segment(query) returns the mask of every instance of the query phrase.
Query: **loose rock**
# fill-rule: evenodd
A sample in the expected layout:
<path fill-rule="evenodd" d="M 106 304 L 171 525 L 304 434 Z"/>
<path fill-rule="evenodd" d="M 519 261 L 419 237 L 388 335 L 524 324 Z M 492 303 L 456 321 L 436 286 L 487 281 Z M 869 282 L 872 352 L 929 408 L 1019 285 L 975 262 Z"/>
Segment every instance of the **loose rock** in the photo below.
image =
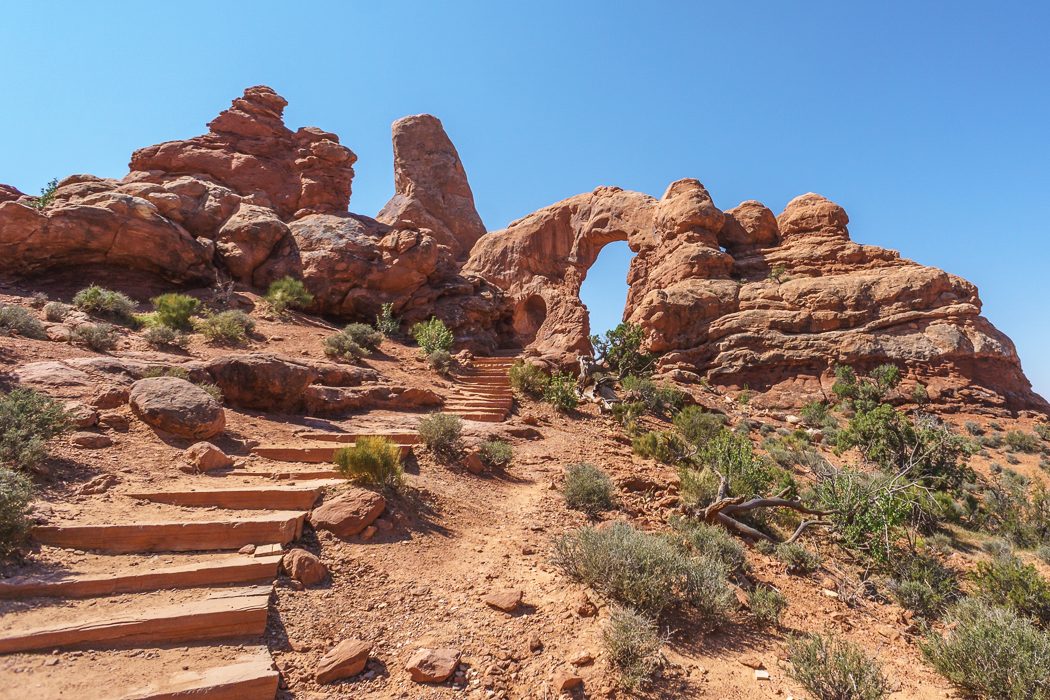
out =
<path fill-rule="evenodd" d="M 322 685 L 338 680 L 354 676 L 363 671 L 367 663 L 372 647 L 371 643 L 355 639 L 349 639 L 341 642 L 322 656 L 315 668 L 315 680 Z"/>
<path fill-rule="evenodd" d="M 413 653 L 406 664 L 406 668 L 409 672 L 413 681 L 421 683 L 439 683 L 445 681 L 454 671 L 459 661 L 460 651 L 452 649 L 438 649 L 420 648 Z"/>

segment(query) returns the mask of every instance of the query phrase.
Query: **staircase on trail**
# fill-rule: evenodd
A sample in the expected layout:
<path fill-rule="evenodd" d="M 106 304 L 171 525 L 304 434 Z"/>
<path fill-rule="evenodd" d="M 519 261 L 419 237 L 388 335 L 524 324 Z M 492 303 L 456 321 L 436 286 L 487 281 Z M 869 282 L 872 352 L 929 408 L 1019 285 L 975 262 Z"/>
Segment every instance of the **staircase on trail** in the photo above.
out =
<path fill-rule="evenodd" d="M 513 394 L 508 371 L 517 359 L 516 355 L 510 356 L 476 357 L 471 362 L 471 366 L 456 374 L 453 394 L 446 399 L 444 412 L 460 416 L 465 420 L 471 420 L 483 422 L 503 422 L 508 418 L 513 408 Z"/>

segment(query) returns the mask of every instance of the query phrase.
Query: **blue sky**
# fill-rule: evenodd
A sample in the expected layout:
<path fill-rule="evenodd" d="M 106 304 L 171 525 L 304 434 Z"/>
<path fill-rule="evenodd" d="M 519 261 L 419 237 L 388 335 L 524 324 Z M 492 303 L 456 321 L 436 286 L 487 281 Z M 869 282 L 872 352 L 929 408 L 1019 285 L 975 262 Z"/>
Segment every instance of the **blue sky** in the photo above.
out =
<path fill-rule="evenodd" d="M 77 172 L 122 176 L 132 149 L 194 134 L 246 86 L 267 83 L 289 99 L 288 125 L 316 125 L 335 132 L 359 155 L 351 210 L 374 215 L 393 191 L 389 124 L 400 116 L 428 111 L 441 117 L 465 161 L 481 215 L 490 229 L 572 194 L 609 183 L 659 196 L 670 181 L 687 176 L 701 179 L 723 209 L 753 197 L 776 211 L 799 192 L 818 191 L 848 209 L 854 239 L 899 250 L 907 257 L 960 274 L 979 285 L 987 316 L 1016 341 L 1026 371 L 1040 393 L 1050 397 L 1050 336 L 1045 308 L 1050 292 L 1050 7 L 1042 2 L 595 2 L 306 2 L 52 3 L 46 12 L 27 2 L 5 6 L 0 32 L 5 108 L 0 111 L 0 180 L 34 193 L 51 177 Z M 620 320 L 628 256 L 622 248 L 605 253 L 589 277 L 586 298 L 598 329 Z"/>

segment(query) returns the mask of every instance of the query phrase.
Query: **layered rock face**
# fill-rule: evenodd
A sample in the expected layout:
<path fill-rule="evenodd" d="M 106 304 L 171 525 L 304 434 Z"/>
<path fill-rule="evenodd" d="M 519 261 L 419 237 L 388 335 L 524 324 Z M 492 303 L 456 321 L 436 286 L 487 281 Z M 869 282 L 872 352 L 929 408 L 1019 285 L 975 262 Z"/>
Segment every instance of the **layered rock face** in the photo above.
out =
<path fill-rule="evenodd" d="M 625 320 L 641 325 L 664 375 L 684 382 L 706 379 L 717 385 L 761 391 L 758 402 L 793 407 L 828 394 L 837 363 L 865 369 L 890 361 L 903 367 L 912 381 L 924 383 L 932 399 L 943 405 L 974 404 L 1046 410 L 1048 404 L 1032 392 L 1011 341 L 982 316 L 976 288 L 961 278 L 901 258 L 897 252 L 852 242 L 845 210 L 817 194 L 796 197 L 778 217 L 754 200 L 724 212 L 716 208 L 706 190 L 695 179 L 674 182 L 661 199 L 606 187 L 556 203 L 478 241 L 465 268 L 503 289 L 513 310 L 514 332 L 529 354 L 558 365 L 572 365 L 577 354 L 588 352 L 586 313 L 578 296 L 583 277 L 605 243 L 623 240 L 637 253 L 630 266 Z"/>

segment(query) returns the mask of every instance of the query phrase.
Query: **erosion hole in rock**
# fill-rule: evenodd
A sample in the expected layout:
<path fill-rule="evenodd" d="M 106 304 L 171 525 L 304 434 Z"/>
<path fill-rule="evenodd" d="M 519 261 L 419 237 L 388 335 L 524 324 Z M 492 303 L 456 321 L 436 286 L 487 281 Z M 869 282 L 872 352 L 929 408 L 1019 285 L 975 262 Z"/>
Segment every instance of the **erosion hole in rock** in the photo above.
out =
<path fill-rule="evenodd" d="M 513 317 L 513 324 L 514 330 L 523 345 L 530 343 L 535 339 L 536 333 L 547 317 L 547 304 L 540 295 L 533 295 L 520 302 L 515 309 Z"/>
<path fill-rule="evenodd" d="M 618 325 L 623 319 L 629 288 L 627 280 L 629 267 L 635 254 L 629 247 L 627 241 L 614 241 L 603 246 L 594 263 L 587 271 L 579 295 L 586 309 L 591 334 L 601 335 Z"/>

